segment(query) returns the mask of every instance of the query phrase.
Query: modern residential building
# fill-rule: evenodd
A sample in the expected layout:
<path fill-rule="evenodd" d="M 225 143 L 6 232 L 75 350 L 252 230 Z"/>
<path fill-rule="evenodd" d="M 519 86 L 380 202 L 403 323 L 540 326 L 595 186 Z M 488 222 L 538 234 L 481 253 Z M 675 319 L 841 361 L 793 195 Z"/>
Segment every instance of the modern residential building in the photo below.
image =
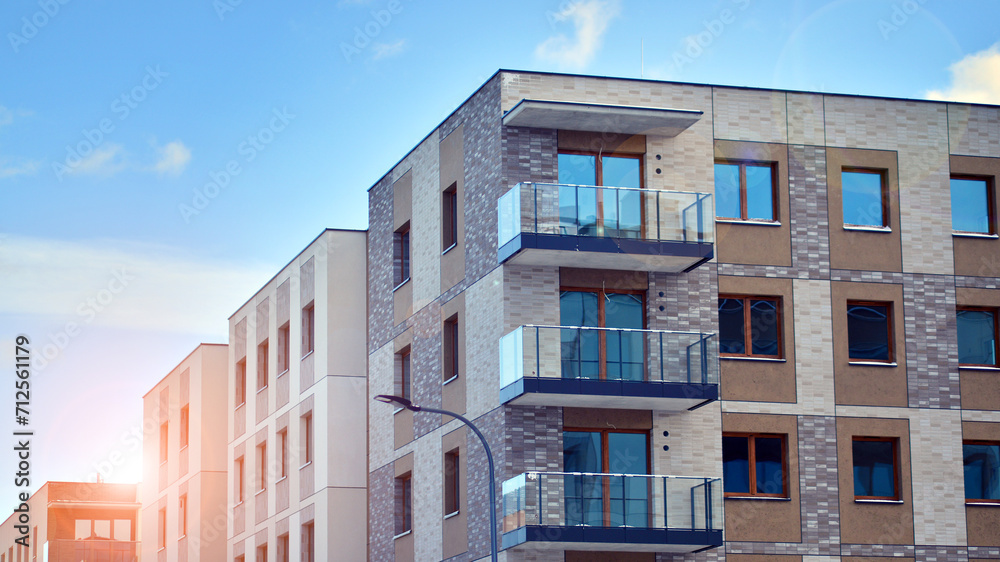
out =
<path fill-rule="evenodd" d="M 239 561 L 268 560 L 286 561 L 362 560 L 366 557 L 366 509 L 367 487 L 366 441 L 367 397 L 365 339 L 367 316 L 365 281 L 367 234 L 363 231 L 325 230 L 230 318 L 229 381 L 224 410 L 228 425 L 228 505 L 230 512 L 226 559 Z"/>
<path fill-rule="evenodd" d="M 144 560 L 163 562 L 225 560 L 229 509 L 227 505 L 227 431 L 228 345 L 201 344 L 184 359 L 143 397 L 143 429 L 142 536 L 142 556 Z"/>
<path fill-rule="evenodd" d="M 371 402 L 368 408 L 368 560 L 480 560 L 490 555 L 488 508 L 500 510 L 502 559 L 539 561 L 729 559 L 735 562 L 902 559 L 961 560 L 1000 558 L 1000 370 L 997 361 L 1000 254 L 996 189 L 1000 171 L 1000 107 L 502 70 L 495 74 L 370 189 L 368 247 L 368 400 L 381 393 L 402 396 L 414 404 L 456 411 L 474 421 L 492 445 L 499 494 L 488 498 L 486 458 L 476 437 L 455 419 Z M 300 259 L 234 317 L 234 362 L 242 361 L 239 322 L 253 318 L 260 299 L 299 268 Z M 272 338 L 281 319 L 246 333 Z M 292 280 L 291 321 L 302 305 Z M 330 432 L 330 448 L 348 432 Z M 270 425 L 254 442 L 275 434 Z M 338 306 L 352 293 L 339 289 Z M 248 442 L 242 458 L 255 458 Z"/>
<path fill-rule="evenodd" d="M 21 513 L 15 511 L 0 527 L 0 562 L 77 562 L 81 561 L 136 562 L 139 558 L 138 524 L 140 507 L 136 484 L 122 484 L 49 481 L 42 485 L 26 502 L 29 516 L 28 546 L 14 542 L 24 534 L 16 526 L 24 524 L 18 520 Z"/>

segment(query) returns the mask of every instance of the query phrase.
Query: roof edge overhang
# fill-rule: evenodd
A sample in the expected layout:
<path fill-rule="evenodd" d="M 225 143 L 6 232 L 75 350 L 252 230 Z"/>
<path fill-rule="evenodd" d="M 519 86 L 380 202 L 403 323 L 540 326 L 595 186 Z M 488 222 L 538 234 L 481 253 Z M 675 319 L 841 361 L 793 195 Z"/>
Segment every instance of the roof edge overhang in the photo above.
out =
<path fill-rule="evenodd" d="M 547 100 L 522 99 L 503 115 L 502 122 L 507 126 L 586 131 L 634 135 L 645 134 L 654 134 L 673 138 L 702 119 L 704 112 L 696 110 L 588 103 Z"/>

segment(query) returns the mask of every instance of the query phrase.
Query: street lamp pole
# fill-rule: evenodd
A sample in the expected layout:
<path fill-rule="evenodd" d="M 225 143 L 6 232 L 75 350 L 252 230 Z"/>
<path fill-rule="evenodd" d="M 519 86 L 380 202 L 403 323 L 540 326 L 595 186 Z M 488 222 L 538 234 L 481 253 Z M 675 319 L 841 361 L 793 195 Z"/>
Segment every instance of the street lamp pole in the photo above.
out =
<path fill-rule="evenodd" d="M 415 412 L 421 411 L 447 415 L 459 420 L 471 429 L 481 441 L 487 457 L 489 473 L 489 505 L 491 548 L 491 562 L 497 562 L 498 557 L 497 546 L 497 522 L 495 502 L 496 498 L 496 491 L 494 463 L 490 447 L 485 437 L 473 423 L 460 414 L 446 410 L 415 405 L 409 400 L 402 397 L 390 395 L 377 395 L 373 399 L 385 403 L 396 404 L 408 410 Z"/>

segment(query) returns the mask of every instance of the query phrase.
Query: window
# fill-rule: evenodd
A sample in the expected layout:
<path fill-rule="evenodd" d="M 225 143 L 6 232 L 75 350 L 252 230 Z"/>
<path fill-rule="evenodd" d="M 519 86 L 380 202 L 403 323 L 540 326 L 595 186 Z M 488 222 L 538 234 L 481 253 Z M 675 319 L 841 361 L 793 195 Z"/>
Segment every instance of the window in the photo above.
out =
<path fill-rule="evenodd" d="M 458 243 L 458 213 L 457 184 L 454 183 L 442 193 L 442 248 L 445 252 Z"/>
<path fill-rule="evenodd" d="M 190 417 L 189 405 L 186 405 L 180 409 L 180 448 L 184 448 L 189 445 Z"/>
<path fill-rule="evenodd" d="M 244 479 L 245 475 L 244 458 L 240 457 L 235 460 L 235 468 L 234 472 L 235 480 L 235 489 L 236 503 L 238 504 L 244 502 Z"/>
<path fill-rule="evenodd" d="M 761 357 L 766 358 L 781 358 L 783 354 L 781 334 L 781 322 L 782 302 L 780 298 L 772 297 L 751 297 L 720 295 L 718 300 L 720 353 L 725 356 Z"/>
<path fill-rule="evenodd" d="M 412 481 L 411 474 L 408 473 L 396 478 L 394 484 L 394 509 L 395 535 L 398 536 L 411 531 L 412 527 Z"/>
<path fill-rule="evenodd" d="M 892 303 L 885 303 L 847 301 L 849 359 L 863 361 L 892 362 L 893 358 L 892 316 Z"/>
<path fill-rule="evenodd" d="M 410 348 L 408 347 L 398 353 L 399 361 L 399 375 L 397 382 L 396 395 L 408 399 L 411 397 L 411 357 Z"/>
<path fill-rule="evenodd" d="M 255 550 L 256 554 L 255 557 L 255 561 L 263 562 L 267 562 L 267 547 L 266 543 L 257 546 Z"/>
<path fill-rule="evenodd" d="M 397 287 L 407 282 L 410 278 L 410 226 L 408 221 L 394 233 L 394 283 Z"/>
<path fill-rule="evenodd" d="M 278 330 L 278 349 L 277 366 L 279 375 L 287 371 L 290 366 L 290 325 L 286 321 Z"/>
<path fill-rule="evenodd" d="M 967 307 L 959 307 L 957 311 L 957 326 L 959 361 L 960 365 L 998 367 L 996 355 L 998 339 L 997 309 L 993 308 Z"/>
<path fill-rule="evenodd" d="M 302 417 L 302 441 L 301 446 L 303 461 L 303 466 L 313 461 L 313 445 L 312 441 L 313 437 L 312 416 L 311 412 L 303 416 Z"/>
<path fill-rule="evenodd" d="M 852 441 L 852 445 L 854 480 L 854 495 L 856 499 L 899 500 L 897 457 L 898 453 L 898 440 L 894 438 L 854 437 Z"/>
<path fill-rule="evenodd" d="M 168 423 L 166 421 L 160 425 L 160 438 L 159 442 L 160 448 L 160 455 L 159 459 L 161 464 L 167 462 L 168 458 Z"/>
<path fill-rule="evenodd" d="M 287 429 L 284 429 L 278 432 L 279 450 L 279 479 L 287 477 L 288 473 L 288 436 Z"/>
<path fill-rule="evenodd" d="M 716 216 L 724 219 L 741 220 L 774 221 L 776 216 L 775 207 L 775 167 L 773 163 L 746 162 L 735 162 L 723 161 L 716 162 L 714 168 L 715 182 Z"/>
<path fill-rule="evenodd" d="M 277 562 L 290 562 L 289 542 L 289 538 L 288 534 L 283 534 L 278 536 L 277 553 Z"/>
<path fill-rule="evenodd" d="M 602 289 L 592 290 L 564 289 L 560 296 L 561 347 L 562 373 L 564 378 L 608 379 L 642 381 L 645 377 L 645 344 L 643 332 L 617 330 L 621 328 L 640 330 L 644 328 L 644 293 L 639 291 L 627 292 L 607 292 Z M 579 328 L 608 328 L 602 330 Z"/>
<path fill-rule="evenodd" d="M 245 403 L 246 399 L 246 357 L 237 362 L 236 366 L 235 391 L 235 403 L 237 407 Z"/>
<path fill-rule="evenodd" d="M 460 508 L 460 489 L 459 466 L 459 450 L 455 449 L 445 454 L 444 459 L 444 499 L 445 503 L 444 512 L 446 516 L 457 513 Z"/>
<path fill-rule="evenodd" d="M 560 152 L 558 156 L 560 230 L 562 234 L 584 236 L 602 236 L 628 238 L 642 238 L 642 192 L 637 189 L 642 187 L 642 160 L 640 155 L 623 155 L 613 156 L 597 153 L 575 152 Z"/>
<path fill-rule="evenodd" d="M 787 435 L 723 433 L 723 469 L 724 495 L 728 497 L 788 497 L 787 482 Z"/>
<path fill-rule="evenodd" d="M 182 537 L 187 535 L 187 519 L 188 515 L 187 510 L 187 496 L 186 494 L 179 497 L 178 507 L 180 536 Z"/>
<path fill-rule="evenodd" d="M 158 512 L 158 541 L 157 543 L 160 550 L 166 547 L 167 526 L 166 517 L 166 508 L 161 508 Z M 96 538 L 94 536 L 89 538 Z"/>
<path fill-rule="evenodd" d="M 310 521 L 302 526 L 302 562 L 315 562 L 315 533 L 314 522 Z"/>
<path fill-rule="evenodd" d="M 995 205 L 994 200 L 995 196 L 991 178 L 968 176 L 952 176 L 950 182 L 952 217 L 952 227 L 954 232 L 982 234 L 996 234 L 996 222 L 994 214 Z"/>
<path fill-rule="evenodd" d="M 1000 442 L 978 441 L 963 441 L 965 493 L 966 503 L 979 503 L 986 502 L 993 503 L 1000 502 Z"/>
<path fill-rule="evenodd" d="M 587 429 L 565 429 L 563 436 L 564 450 L 563 454 L 564 472 L 581 474 L 564 476 L 566 525 L 650 527 L 650 497 L 649 480 L 645 478 L 607 477 L 592 474 L 649 474 L 648 435 L 645 431 L 618 431 Z"/>
<path fill-rule="evenodd" d="M 443 354 L 442 360 L 443 364 L 443 378 L 444 382 L 448 382 L 458 377 L 460 368 L 459 351 L 459 327 L 458 316 L 454 315 L 445 321 L 443 325 L 442 336 L 443 340 L 442 344 Z"/>
<path fill-rule="evenodd" d="M 315 335 L 315 307 L 314 300 L 302 308 L 302 355 L 303 357 L 314 351 Z"/>
<path fill-rule="evenodd" d="M 843 220 L 845 226 L 888 227 L 888 196 L 885 178 L 885 172 L 880 170 L 850 169 L 845 168 L 842 172 L 842 188 Z"/>
<path fill-rule="evenodd" d="M 257 446 L 257 491 L 262 491 L 266 489 L 267 475 L 267 452 L 266 441 Z"/>
<path fill-rule="evenodd" d="M 257 346 L 257 384 L 256 389 L 259 391 L 267 387 L 269 380 L 269 374 L 268 370 L 269 366 L 269 345 L 267 340 L 265 340 Z"/>

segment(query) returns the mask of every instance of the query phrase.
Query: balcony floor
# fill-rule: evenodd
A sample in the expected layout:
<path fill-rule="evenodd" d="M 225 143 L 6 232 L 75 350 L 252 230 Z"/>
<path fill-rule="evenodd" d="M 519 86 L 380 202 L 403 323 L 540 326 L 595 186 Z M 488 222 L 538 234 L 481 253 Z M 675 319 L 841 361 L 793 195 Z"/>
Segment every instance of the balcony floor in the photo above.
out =
<path fill-rule="evenodd" d="M 680 411 L 693 409 L 718 399 L 718 386 L 714 384 L 679 383 L 658 381 L 634 381 L 528 377 L 517 380 L 500 390 L 501 403 L 525 406 L 549 406 Z"/>
<path fill-rule="evenodd" d="M 713 257 L 713 244 L 705 242 L 646 240 L 553 234 L 536 234 L 522 232 L 498 249 L 498 261 L 525 265 L 574 267 L 676 273 L 696 268 Z"/>
<path fill-rule="evenodd" d="M 640 552 L 691 553 L 722 545 L 722 530 L 646 529 L 648 528 L 528 525 L 503 534 L 502 545 L 506 549 L 529 548 L 534 550 L 567 551 L 617 551 Z"/>

